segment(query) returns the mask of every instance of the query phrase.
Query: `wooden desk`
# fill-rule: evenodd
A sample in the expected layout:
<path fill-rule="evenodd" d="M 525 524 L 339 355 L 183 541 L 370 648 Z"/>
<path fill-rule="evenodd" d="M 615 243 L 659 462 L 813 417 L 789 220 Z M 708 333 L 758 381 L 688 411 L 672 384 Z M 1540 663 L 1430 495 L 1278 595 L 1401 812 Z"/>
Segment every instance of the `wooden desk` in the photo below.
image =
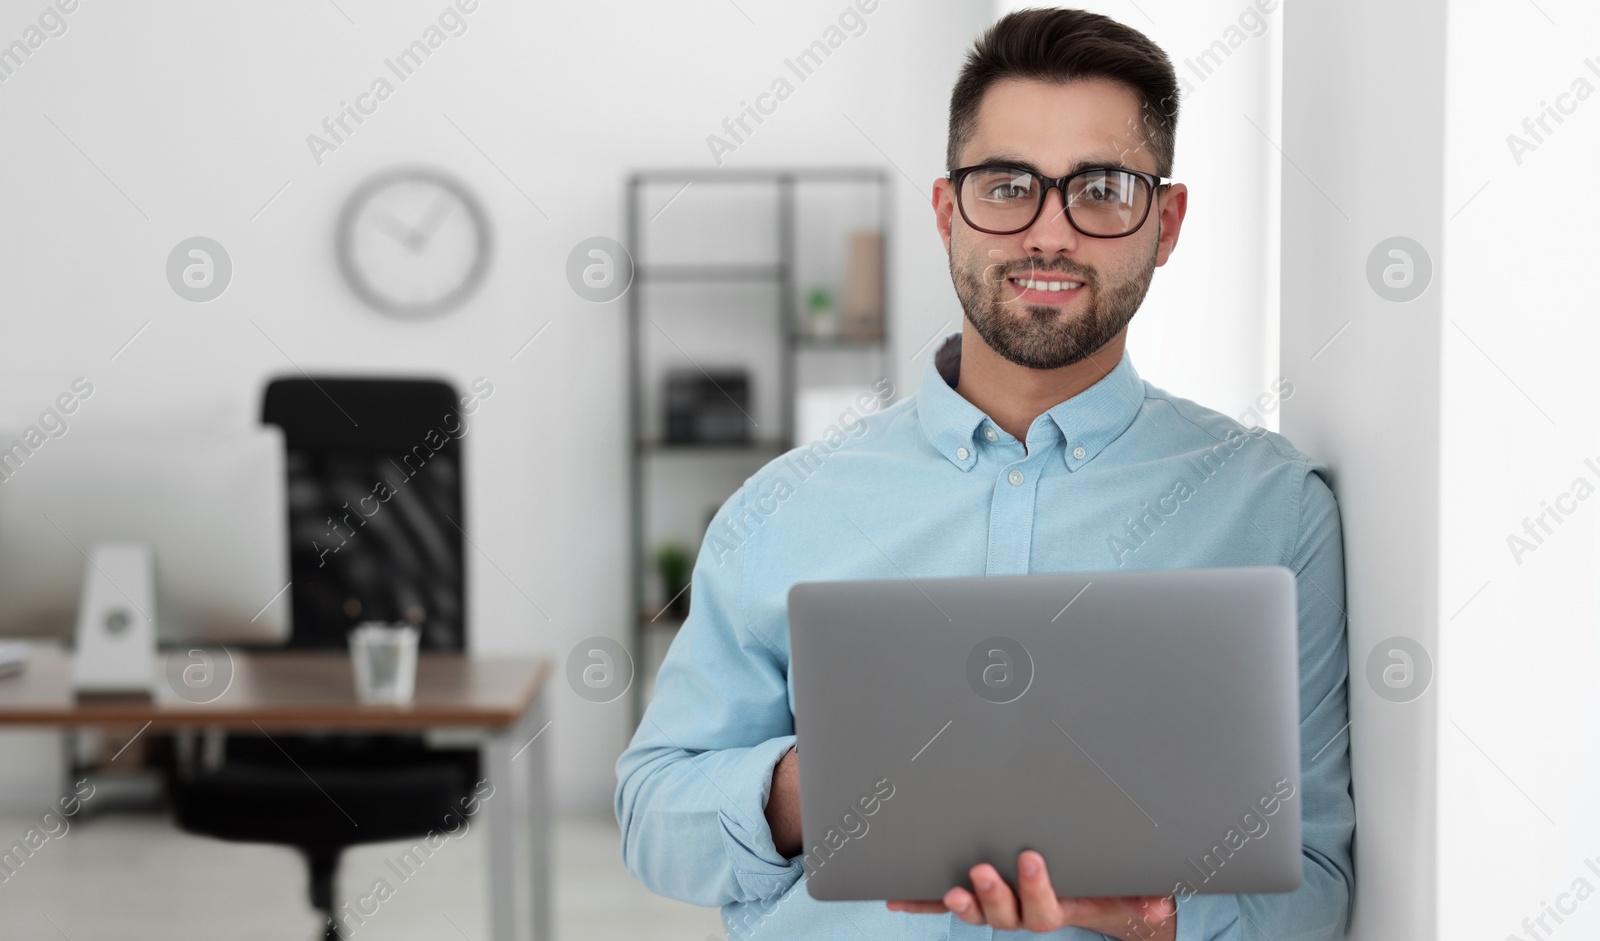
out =
<path fill-rule="evenodd" d="M 58 647 L 35 644 L 26 671 L 0 680 L 0 726 L 82 727 L 112 724 L 141 725 L 144 730 L 224 729 L 254 734 L 318 731 L 399 732 L 449 728 L 479 731 L 483 767 L 495 794 L 480 805 L 488 820 L 491 939 L 495 941 L 550 941 L 548 786 L 543 689 L 553 667 L 545 658 L 477 658 L 457 654 L 421 653 L 414 700 L 403 706 L 366 705 L 355 701 L 350 657 L 342 651 L 231 652 L 232 679 L 222 694 L 209 703 L 190 703 L 160 683 L 155 700 L 77 699 L 72 686 L 70 654 Z"/>

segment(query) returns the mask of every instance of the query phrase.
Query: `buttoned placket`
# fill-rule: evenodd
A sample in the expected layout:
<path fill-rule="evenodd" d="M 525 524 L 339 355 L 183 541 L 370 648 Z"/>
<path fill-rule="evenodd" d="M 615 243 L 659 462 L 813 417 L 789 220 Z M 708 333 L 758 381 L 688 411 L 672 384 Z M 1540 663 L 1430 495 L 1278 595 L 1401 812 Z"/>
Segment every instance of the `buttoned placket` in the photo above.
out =
<path fill-rule="evenodd" d="M 989 575 L 1027 574 L 1031 559 L 1032 535 L 1038 486 L 1049 460 L 1059 463 L 1060 433 L 1049 420 L 1042 416 L 1030 431 L 1027 450 L 1017 439 L 1002 440 L 992 425 L 986 422 L 981 437 L 990 443 L 980 449 L 981 456 L 973 471 L 994 473 L 985 572 Z"/>

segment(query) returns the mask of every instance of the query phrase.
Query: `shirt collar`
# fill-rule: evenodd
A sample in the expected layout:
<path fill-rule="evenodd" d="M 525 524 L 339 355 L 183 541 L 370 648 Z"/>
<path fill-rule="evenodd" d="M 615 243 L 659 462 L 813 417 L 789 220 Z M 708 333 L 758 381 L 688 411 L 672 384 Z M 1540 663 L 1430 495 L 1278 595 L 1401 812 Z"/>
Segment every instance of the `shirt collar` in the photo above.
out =
<path fill-rule="evenodd" d="M 1093 385 L 1043 413 L 1057 426 L 1065 443 L 1062 449 L 1066 466 L 1073 471 L 1085 464 L 1129 428 L 1141 407 L 1145 396 L 1144 384 L 1135 369 L 1126 348 L 1121 359 L 1109 373 Z M 928 360 L 917 396 L 919 421 L 926 437 L 935 448 L 962 471 L 970 470 L 977 463 L 978 431 L 987 424 L 993 425 L 988 416 L 957 392 L 955 387 L 959 373 L 962 336 L 958 333 L 946 338 Z"/>

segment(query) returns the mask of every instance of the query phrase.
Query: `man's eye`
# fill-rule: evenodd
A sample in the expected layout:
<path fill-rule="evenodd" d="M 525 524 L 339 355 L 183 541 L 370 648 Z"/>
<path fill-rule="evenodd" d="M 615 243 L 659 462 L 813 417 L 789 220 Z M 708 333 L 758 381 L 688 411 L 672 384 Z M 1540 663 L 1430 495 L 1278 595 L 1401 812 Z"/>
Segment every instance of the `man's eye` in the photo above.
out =
<path fill-rule="evenodd" d="M 1112 204 L 1119 204 L 1124 201 L 1124 187 L 1118 185 L 1118 181 L 1106 179 L 1085 184 L 1074 201 L 1082 201 L 1087 203 Z"/>
<path fill-rule="evenodd" d="M 1010 202 L 1025 201 L 1034 198 L 1037 184 L 1031 174 L 1015 171 L 989 170 L 978 172 L 970 181 L 973 186 L 973 191 L 981 195 L 984 200 L 996 202 Z"/>

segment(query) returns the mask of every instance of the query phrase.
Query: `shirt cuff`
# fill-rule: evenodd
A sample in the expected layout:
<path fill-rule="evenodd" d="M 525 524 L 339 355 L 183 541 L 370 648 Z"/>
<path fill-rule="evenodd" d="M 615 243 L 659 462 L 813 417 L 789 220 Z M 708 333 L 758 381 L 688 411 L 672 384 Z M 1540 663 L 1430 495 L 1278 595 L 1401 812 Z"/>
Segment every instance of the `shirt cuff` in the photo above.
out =
<path fill-rule="evenodd" d="M 793 734 L 770 739 L 748 749 L 719 784 L 728 801 L 719 812 L 725 846 L 737 882 L 751 897 L 764 899 L 784 893 L 803 873 L 803 855 L 788 860 L 777 850 L 765 818 L 765 808 L 770 792 L 774 768 L 797 739 Z"/>
<path fill-rule="evenodd" d="M 1176 941 L 1215 941 L 1220 938 L 1245 935 L 1228 933 L 1241 919 L 1241 912 L 1236 894 L 1195 894 L 1178 900 Z"/>

